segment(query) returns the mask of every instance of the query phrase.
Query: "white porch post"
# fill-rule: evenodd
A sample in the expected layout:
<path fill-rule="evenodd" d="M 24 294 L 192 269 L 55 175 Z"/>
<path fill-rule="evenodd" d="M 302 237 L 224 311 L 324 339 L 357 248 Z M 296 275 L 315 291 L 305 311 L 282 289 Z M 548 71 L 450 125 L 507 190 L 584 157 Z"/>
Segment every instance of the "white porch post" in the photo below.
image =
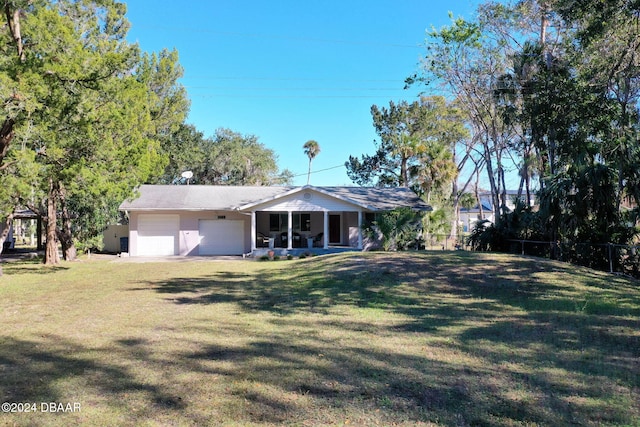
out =
<path fill-rule="evenodd" d="M 358 213 L 358 223 L 357 221 L 358 227 L 358 244 L 357 248 L 360 250 L 364 249 L 363 248 L 363 244 L 362 225 L 362 220 L 363 216 L 361 210 L 359 210 Z"/>
<path fill-rule="evenodd" d="M 256 225 L 256 212 L 252 210 L 251 215 L 251 250 L 252 252 L 256 250 L 256 240 L 257 236 Z"/>
<path fill-rule="evenodd" d="M 329 212 L 325 210 L 324 213 L 324 227 L 323 240 L 324 238 L 323 245 L 324 249 L 328 249 L 329 241 Z"/>
<path fill-rule="evenodd" d="M 287 240 L 287 247 L 288 249 L 292 249 L 292 229 L 293 231 L 292 224 L 292 211 L 288 211 L 288 221 Z"/>

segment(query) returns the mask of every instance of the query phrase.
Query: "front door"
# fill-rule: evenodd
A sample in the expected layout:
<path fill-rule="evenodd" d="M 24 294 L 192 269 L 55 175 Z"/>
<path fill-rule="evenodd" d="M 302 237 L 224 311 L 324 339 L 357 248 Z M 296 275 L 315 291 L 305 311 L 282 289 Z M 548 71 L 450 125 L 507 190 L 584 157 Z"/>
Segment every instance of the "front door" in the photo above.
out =
<path fill-rule="evenodd" d="M 341 214 L 329 214 L 329 244 L 342 244 L 341 233 Z"/>

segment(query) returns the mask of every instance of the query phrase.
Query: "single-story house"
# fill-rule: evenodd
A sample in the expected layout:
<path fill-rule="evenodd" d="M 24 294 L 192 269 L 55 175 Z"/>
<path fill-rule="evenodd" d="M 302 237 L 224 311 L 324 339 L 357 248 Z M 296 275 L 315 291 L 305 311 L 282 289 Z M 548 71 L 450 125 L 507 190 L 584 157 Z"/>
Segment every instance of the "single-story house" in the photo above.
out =
<path fill-rule="evenodd" d="M 322 187 L 261 186 L 155 185 L 143 185 L 137 189 L 135 197 L 122 203 L 118 209 L 127 213 L 129 220 L 129 256 L 202 255 L 239 255 L 253 253 L 258 247 L 275 248 L 340 247 L 363 248 L 362 224 L 377 213 L 400 207 L 409 207 L 416 210 L 429 211 L 430 207 L 408 188 Z"/>

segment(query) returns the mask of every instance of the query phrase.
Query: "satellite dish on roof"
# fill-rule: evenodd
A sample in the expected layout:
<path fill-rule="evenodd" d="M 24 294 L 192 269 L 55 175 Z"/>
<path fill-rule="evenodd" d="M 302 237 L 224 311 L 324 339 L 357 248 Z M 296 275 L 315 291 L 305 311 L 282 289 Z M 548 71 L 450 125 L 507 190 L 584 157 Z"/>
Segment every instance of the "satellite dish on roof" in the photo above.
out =
<path fill-rule="evenodd" d="M 189 178 L 190 180 L 193 176 L 193 172 L 191 171 L 186 171 L 182 173 L 181 176 L 187 180 L 187 186 L 189 183 Z"/>

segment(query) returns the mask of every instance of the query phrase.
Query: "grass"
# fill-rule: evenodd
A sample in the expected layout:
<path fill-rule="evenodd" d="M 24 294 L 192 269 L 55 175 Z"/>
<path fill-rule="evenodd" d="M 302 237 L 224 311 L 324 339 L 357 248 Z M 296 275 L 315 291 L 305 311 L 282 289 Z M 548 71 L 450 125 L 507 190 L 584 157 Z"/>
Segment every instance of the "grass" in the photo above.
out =
<path fill-rule="evenodd" d="M 179 425 L 413 425 L 509 426 L 514 425 L 640 425 L 640 287 L 637 281 L 534 258 L 463 252 L 433 252 L 429 253 L 357 253 L 269 263 L 247 261 L 223 262 L 136 263 L 92 261 L 65 264 L 53 270 L 30 262 L 5 264 L 0 288 L 0 402 L 36 402 L 38 412 L 0 414 L 0 425 Z M 66 413 L 41 412 L 41 402 L 80 403 L 81 411 Z"/>

